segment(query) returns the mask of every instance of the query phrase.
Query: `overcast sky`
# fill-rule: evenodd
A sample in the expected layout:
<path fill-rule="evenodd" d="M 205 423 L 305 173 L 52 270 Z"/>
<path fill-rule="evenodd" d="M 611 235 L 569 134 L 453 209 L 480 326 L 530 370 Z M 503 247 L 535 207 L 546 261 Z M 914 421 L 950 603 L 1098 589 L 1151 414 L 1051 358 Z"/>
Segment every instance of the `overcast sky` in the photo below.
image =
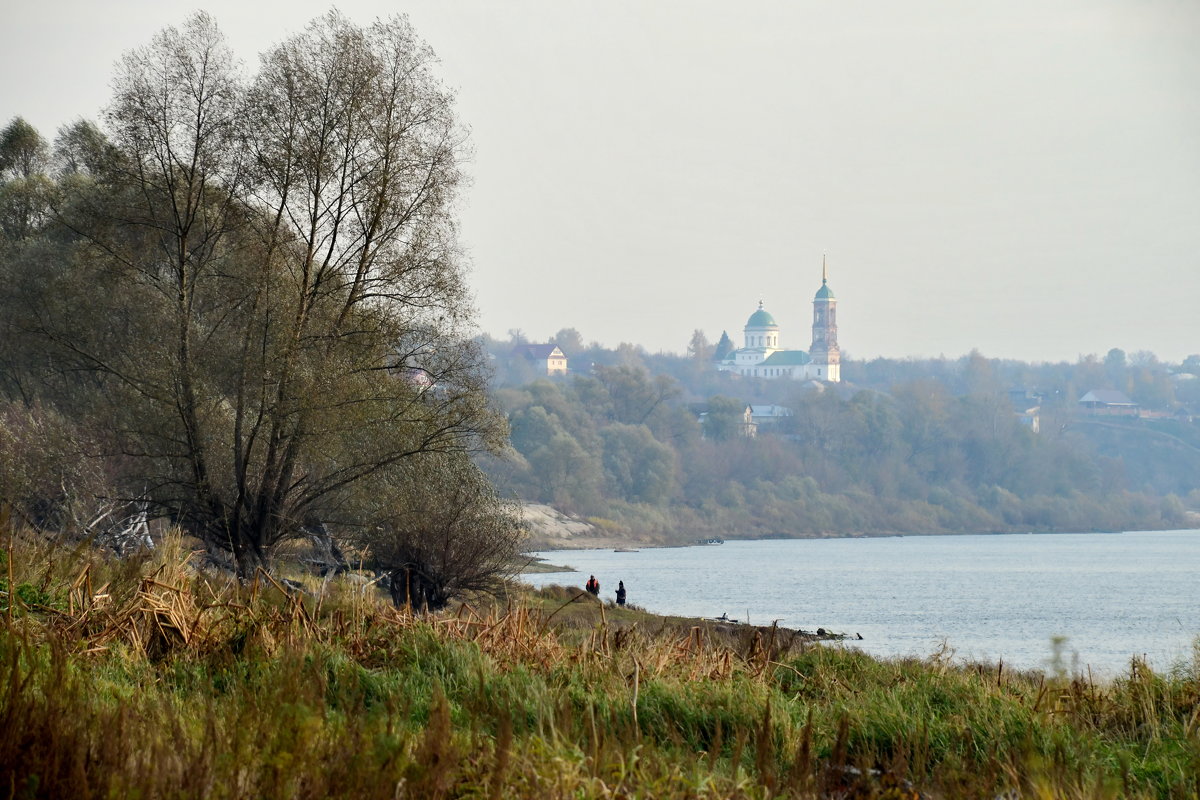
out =
<path fill-rule="evenodd" d="M 784 346 L 806 349 L 823 253 L 837 298 L 842 349 L 851 357 L 961 355 L 976 347 L 987 356 L 1064 361 L 1118 347 L 1176 361 L 1200 350 L 1200 4 L 1194 0 L 1005 0 L 605 2 L 387 2 L 343 0 L 337 8 L 357 22 L 404 12 L 442 59 L 442 77 L 458 91 L 460 117 L 471 129 L 475 152 L 461 220 L 482 329 L 498 336 L 515 327 L 539 341 L 565 326 L 612 347 L 623 341 L 680 353 L 697 327 L 715 341 L 724 328 L 740 343 L 740 329 L 761 298 L 781 325 Z M 212 13 L 250 70 L 261 51 L 330 7 L 305 0 L 216 0 L 198 5 L 129 0 L 46 0 L 7 4 L 0 27 L 0 125 L 21 114 L 51 138 L 58 126 L 79 116 L 98 118 L 118 56 L 200 7 Z"/>

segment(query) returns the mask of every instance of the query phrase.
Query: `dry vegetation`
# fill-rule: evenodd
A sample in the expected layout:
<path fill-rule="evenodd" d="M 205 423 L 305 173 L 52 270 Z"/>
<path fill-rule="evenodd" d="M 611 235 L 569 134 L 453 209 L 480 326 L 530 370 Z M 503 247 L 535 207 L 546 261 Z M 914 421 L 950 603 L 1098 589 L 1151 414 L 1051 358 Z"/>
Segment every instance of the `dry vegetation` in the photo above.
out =
<path fill-rule="evenodd" d="M 460 605 L 454 613 L 421 617 L 393 607 L 369 585 L 305 578 L 303 591 L 263 574 L 243 585 L 197 571 L 178 539 L 133 559 L 115 560 L 84 546 L 68 551 L 32 537 L 12 536 L 5 553 L 0 621 L 1 795 L 17 797 L 840 797 L 873 798 L 930 797 L 1197 797 L 1200 768 L 1200 668 L 1193 664 L 1161 676 L 1136 663 L 1122 679 L 1103 685 L 1064 675 L 1046 677 L 945 661 L 880 661 L 851 650 L 752 631 L 730 633 L 574 600 L 575 592 L 516 593 L 501 604 Z"/>

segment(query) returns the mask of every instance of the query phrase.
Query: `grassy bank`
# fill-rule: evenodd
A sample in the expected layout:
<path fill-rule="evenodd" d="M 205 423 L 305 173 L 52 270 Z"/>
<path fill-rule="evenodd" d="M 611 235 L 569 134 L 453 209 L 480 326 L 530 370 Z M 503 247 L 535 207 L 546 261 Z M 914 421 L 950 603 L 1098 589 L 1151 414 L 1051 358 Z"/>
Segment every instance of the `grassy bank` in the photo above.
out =
<path fill-rule="evenodd" d="M 137 561 L 114 562 L 83 548 L 72 552 L 18 539 L 5 562 L 0 644 L 0 794 L 18 797 L 656 797 L 991 797 L 1008 790 L 1024 797 L 1197 797 L 1200 768 L 1200 667 L 1191 665 L 1167 676 L 1139 666 L 1108 684 L 928 660 L 882 661 L 851 651 L 761 632 L 732 637 L 702 626 L 570 600 L 573 594 L 517 594 L 499 606 L 465 606 L 443 616 L 423 619 L 392 608 L 350 581 L 308 582 L 308 593 L 295 593 L 266 576 L 246 587 L 197 573 L 176 544 Z"/>

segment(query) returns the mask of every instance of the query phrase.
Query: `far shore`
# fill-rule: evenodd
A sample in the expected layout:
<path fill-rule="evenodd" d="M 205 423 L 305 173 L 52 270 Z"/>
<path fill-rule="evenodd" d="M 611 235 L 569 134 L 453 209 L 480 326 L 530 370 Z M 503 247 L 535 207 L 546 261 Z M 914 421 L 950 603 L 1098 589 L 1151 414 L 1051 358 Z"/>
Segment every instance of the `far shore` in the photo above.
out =
<path fill-rule="evenodd" d="M 768 536 L 727 538 L 724 542 L 849 539 L 864 539 L 922 537 L 995 536 L 1110 534 L 1153 532 L 1200 533 L 1200 528 L 1148 528 L 1136 530 L 1094 530 L 1090 531 L 1068 530 L 947 532 L 825 534 L 808 536 Z M 524 551 L 524 555 L 546 552 L 566 552 L 586 550 L 607 550 L 635 552 L 644 549 L 665 549 L 685 547 L 704 547 L 719 546 L 702 540 L 673 542 L 645 541 L 634 539 L 590 538 L 564 539 L 553 541 L 536 541 L 531 549 Z"/>

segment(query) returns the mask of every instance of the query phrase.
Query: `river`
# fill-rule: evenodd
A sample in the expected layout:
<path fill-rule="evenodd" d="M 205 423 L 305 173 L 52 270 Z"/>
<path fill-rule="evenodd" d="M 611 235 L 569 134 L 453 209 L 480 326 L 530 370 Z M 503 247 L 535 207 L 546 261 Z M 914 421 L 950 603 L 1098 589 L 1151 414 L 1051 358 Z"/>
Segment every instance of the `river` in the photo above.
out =
<path fill-rule="evenodd" d="M 1193 643 L 1200 634 L 1200 530 L 1156 532 L 942 536 L 736 541 L 715 545 L 619 552 L 611 550 L 548 551 L 535 554 L 554 564 L 569 565 L 579 572 L 530 574 L 522 579 L 535 586 L 558 584 L 581 586 L 592 573 L 601 581 L 603 598 L 611 600 L 619 579 L 625 582 L 629 602 L 656 613 L 710 617 L 726 614 L 738 620 L 812 630 L 819 627 L 864 637 L 848 644 L 879 656 L 928 656 L 949 647 L 958 661 L 997 661 L 1018 669 L 1055 669 L 1053 640 L 1062 636 L 1057 664 L 1071 671 L 1112 677 L 1126 671 L 1135 655 L 1160 671 L 1192 663 Z"/>

